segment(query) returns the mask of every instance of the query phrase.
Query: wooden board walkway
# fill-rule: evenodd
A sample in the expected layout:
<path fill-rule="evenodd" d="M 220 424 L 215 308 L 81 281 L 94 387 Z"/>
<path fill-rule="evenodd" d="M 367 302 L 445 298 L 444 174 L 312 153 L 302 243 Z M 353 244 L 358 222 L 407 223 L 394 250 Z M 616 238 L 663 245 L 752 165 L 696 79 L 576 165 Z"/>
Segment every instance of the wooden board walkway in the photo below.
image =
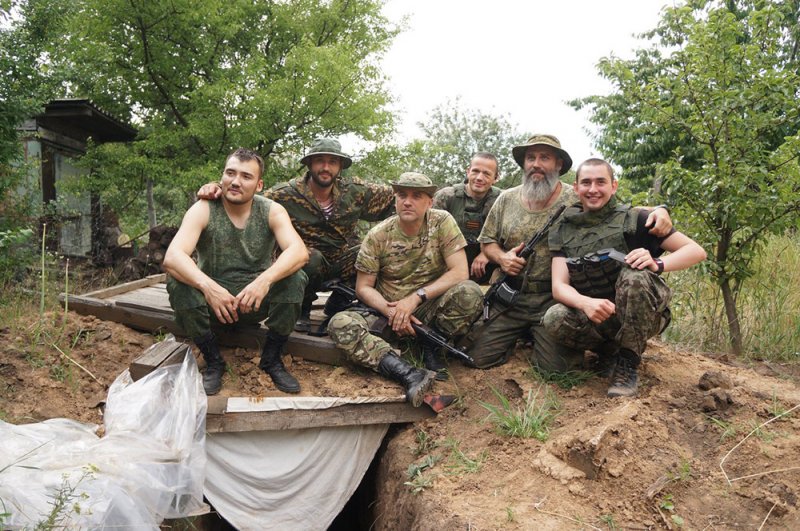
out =
<path fill-rule="evenodd" d="M 121 323 L 136 329 L 152 333 L 159 332 L 169 332 L 180 338 L 182 331 L 176 326 L 166 290 L 166 274 L 158 274 L 134 281 L 81 295 L 66 295 L 62 293 L 59 297 L 61 304 L 82 315 L 93 315 L 101 319 Z M 287 353 L 308 360 L 333 365 L 342 365 L 346 359 L 328 337 L 316 337 L 305 334 L 291 333 L 286 348 Z M 262 327 L 243 326 L 233 331 L 224 329 L 214 330 L 223 345 L 258 349 L 263 341 L 266 328 Z M 316 306 L 325 301 L 323 296 Z"/>
<path fill-rule="evenodd" d="M 228 397 L 214 396 L 208 398 L 208 411 L 206 419 L 206 431 L 212 433 L 316 428 L 389 423 L 407 423 L 435 416 L 434 411 L 427 407 L 414 408 L 400 398 L 384 398 L 383 402 L 347 404 L 323 409 L 284 409 L 277 411 L 264 411 L 228 412 Z M 116 322 L 147 332 L 169 332 L 180 338 L 181 332 L 176 325 L 166 290 L 166 274 L 158 274 L 142 279 L 80 295 L 59 295 L 61 304 L 82 315 L 92 315 L 104 320 Z M 287 343 L 287 352 L 310 361 L 340 366 L 345 360 L 343 355 L 328 337 L 315 337 L 304 334 L 292 333 Z M 137 380 L 160 366 L 182 362 L 185 351 L 173 345 L 166 345 L 162 348 L 148 351 L 133 362 L 130 367 L 132 379 Z M 232 331 L 214 330 L 222 344 L 250 348 L 260 348 L 266 327 L 247 326 Z M 242 397 L 231 400 L 260 400 L 254 397 Z M 314 307 L 324 304 L 325 296 Z"/>

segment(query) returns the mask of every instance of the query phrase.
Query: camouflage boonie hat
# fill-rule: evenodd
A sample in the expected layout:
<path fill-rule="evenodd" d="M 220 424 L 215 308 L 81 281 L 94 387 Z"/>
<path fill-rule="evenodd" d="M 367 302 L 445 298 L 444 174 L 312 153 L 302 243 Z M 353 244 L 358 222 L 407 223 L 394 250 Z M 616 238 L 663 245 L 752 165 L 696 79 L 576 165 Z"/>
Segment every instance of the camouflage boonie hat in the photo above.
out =
<path fill-rule="evenodd" d="M 300 163 L 307 167 L 312 156 L 317 155 L 333 155 L 339 157 L 342 161 L 342 169 L 346 169 L 350 167 L 352 163 L 351 157 L 343 152 L 339 141 L 335 139 L 326 137 L 321 137 L 315 139 L 304 157 L 300 159 Z"/>
<path fill-rule="evenodd" d="M 548 146 L 556 150 L 563 163 L 558 175 L 563 175 L 571 169 L 572 164 L 572 160 L 570 156 L 562 147 L 558 138 L 552 135 L 542 134 L 535 134 L 529 138 L 525 144 L 520 145 L 513 147 L 512 154 L 514 159 L 520 167 L 524 167 L 524 161 L 526 152 L 529 147 L 537 145 L 543 145 Z"/>
<path fill-rule="evenodd" d="M 408 189 L 419 190 L 431 196 L 436 192 L 437 188 L 427 176 L 421 173 L 413 172 L 406 172 L 401 174 L 397 181 L 390 183 L 396 193 L 400 189 Z"/>

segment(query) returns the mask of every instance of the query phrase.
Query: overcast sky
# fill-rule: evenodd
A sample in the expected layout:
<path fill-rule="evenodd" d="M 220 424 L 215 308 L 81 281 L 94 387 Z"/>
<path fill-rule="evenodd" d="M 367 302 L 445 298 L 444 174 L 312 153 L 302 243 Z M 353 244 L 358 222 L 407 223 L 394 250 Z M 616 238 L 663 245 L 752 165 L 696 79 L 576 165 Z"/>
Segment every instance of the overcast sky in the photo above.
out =
<path fill-rule="evenodd" d="M 656 27 L 661 8 L 672 0 L 483 0 L 388 0 L 383 13 L 395 22 L 407 15 L 407 30 L 398 36 L 383 63 L 383 70 L 390 79 L 391 90 L 397 100 L 395 109 L 400 120 L 400 138 L 407 140 L 421 135 L 415 124 L 424 120 L 435 106 L 460 96 L 463 106 L 498 115 L 507 113 L 522 133 L 548 132 L 557 135 L 576 163 L 596 154 L 585 129 L 591 127 L 585 112 L 579 113 L 564 103 L 573 98 L 608 92 L 611 86 L 599 77 L 595 66 L 600 58 L 612 54 L 625 58 L 633 57 L 632 50 L 645 44 L 632 36 Z"/>

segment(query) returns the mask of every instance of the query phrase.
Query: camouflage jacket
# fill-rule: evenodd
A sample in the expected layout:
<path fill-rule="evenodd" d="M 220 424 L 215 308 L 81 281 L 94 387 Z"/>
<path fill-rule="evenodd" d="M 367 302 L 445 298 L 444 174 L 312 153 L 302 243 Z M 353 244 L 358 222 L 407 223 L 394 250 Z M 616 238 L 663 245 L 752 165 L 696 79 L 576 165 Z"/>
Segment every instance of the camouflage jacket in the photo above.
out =
<path fill-rule="evenodd" d="M 356 178 L 338 177 L 333 186 L 333 212 L 327 220 L 321 208 L 307 184 L 310 177 L 307 172 L 303 177 L 295 178 L 285 183 L 279 183 L 265 192 L 265 196 L 277 202 L 286 208 L 296 230 L 309 248 L 314 248 L 325 254 L 334 253 L 344 248 L 359 244 L 360 238 L 356 228 L 358 220 L 373 221 L 380 221 L 394 213 L 394 198 L 392 186 L 366 182 Z"/>
<path fill-rule="evenodd" d="M 467 194 L 463 182 L 453 186 L 445 187 L 436 192 L 432 207 L 448 211 L 454 217 L 468 244 L 477 244 L 477 239 L 490 210 L 502 190 L 493 186 L 483 198 L 477 201 Z"/>

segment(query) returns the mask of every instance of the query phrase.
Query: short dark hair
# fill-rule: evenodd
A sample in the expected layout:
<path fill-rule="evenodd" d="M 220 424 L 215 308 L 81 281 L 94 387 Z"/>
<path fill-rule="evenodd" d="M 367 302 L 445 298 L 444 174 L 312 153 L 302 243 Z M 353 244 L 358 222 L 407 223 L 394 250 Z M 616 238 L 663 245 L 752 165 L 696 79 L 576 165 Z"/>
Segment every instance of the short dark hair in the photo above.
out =
<path fill-rule="evenodd" d="M 256 161 L 259 169 L 259 173 L 257 177 L 260 178 L 263 176 L 264 166 L 263 158 L 259 154 L 252 150 L 244 148 L 238 148 L 230 154 L 229 154 L 225 161 L 226 166 L 229 160 L 234 157 L 243 162 L 247 162 L 252 160 Z"/>
<path fill-rule="evenodd" d="M 472 161 L 476 158 L 480 158 L 494 161 L 496 168 L 495 175 L 495 179 L 498 179 L 500 175 L 500 165 L 498 160 L 496 156 L 490 152 L 482 151 L 478 151 L 473 154 L 470 160 L 470 166 Z"/>
<path fill-rule="evenodd" d="M 614 171 L 611 165 L 606 161 L 602 159 L 598 158 L 589 158 L 584 161 L 580 164 L 576 170 L 576 182 L 577 182 L 582 168 L 586 165 L 587 166 L 604 166 L 608 169 L 611 179 L 614 180 Z"/>

